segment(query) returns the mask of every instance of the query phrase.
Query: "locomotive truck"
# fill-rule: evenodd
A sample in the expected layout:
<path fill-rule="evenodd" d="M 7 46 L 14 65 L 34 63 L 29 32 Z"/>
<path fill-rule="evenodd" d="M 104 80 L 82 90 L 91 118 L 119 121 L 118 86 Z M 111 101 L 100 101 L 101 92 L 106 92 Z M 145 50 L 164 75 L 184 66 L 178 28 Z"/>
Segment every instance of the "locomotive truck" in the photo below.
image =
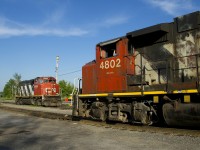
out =
<path fill-rule="evenodd" d="M 59 86 L 56 82 L 56 79 L 53 77 L 37 77 L 37 78 L 29 80 L 22 81 L 19 83 L 18 90 L 16 97 L 16 104 L 30 104 L 34 105 L 51 106 L 59 106 L 61 105 L 61 101 L 60 90 Z"/>
<path fill-rule="evenodd" d="M 132 123 L 137 123 L 147 125 L 163 122 L 173 126 L 200 126 L 200 50 L 200 11 L 174 18 L 173 22 L 159 24 L 138 30 L 127 33 L 124 36 L 96 44 L 96 59 L 86 64 L 82 68 L 82 90 L 73 94 L 74 105 L 73 112 L 73 116 L 87 118 L 91 118 L 103 121 L 109 120 L 114 121 Z"/>

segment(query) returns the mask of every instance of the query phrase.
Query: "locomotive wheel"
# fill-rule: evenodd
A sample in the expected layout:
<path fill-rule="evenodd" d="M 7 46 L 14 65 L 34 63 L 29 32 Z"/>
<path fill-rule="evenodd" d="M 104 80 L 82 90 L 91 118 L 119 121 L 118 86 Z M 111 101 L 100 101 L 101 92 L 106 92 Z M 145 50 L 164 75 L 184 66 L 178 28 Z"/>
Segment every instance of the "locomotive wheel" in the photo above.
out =
<path fill-rule="evenodd" d="M 44 101 L 43 104 L 45 107 L 51 106 L 50 105 L 49 101 Z"/>
<path fill-rule="evenodd" d="M 42 106 L 42 102 L 40 101 L 37 102 L 38 106 Z"/>
<path fill-rule="evenodd" d="M 19 102 L 19 105 L 23 105 L 23 101 L 21 100 L 17 101 Z"/>
<path fill-rule="evenodd" d="M 59 101 L 56 103 L 58 108 L 59 107 L 60 107 L 62 103 L 60 102 L 62 101 Z"/>
<path fill-rule="evenodd" d="M 37 106 L 38 106 L 37 100 L 34 100 L 34 105 Z"/>
<path fill-rule="evenodd" d="M 18 106 L 19 104 L 19 99 L 16 99 L 15 102 Z"/>
<path fill-rule="evenodd" d="M 16 102 L 17 105 L 22 105 L 23 103 L 21 99 L 18 99 Z"/>
<path fill-rule="evenodd" d="M 34 105 L 35 105 L 35 100 L 33 99 L 31 99 L 31 104 Z"/>
<path fill-rule="evenodd" d="M 40 100 L 36 100 L 36 106 L 41 106 L 42 104 Z"/>

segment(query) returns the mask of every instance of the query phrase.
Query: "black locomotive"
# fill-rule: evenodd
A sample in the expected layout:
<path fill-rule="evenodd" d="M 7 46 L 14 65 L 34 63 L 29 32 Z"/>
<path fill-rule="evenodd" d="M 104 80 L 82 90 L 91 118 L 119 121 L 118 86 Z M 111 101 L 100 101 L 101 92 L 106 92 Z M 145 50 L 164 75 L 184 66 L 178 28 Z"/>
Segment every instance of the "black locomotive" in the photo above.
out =
<path fill-rule="evenodd" d="M 82 71 L 82 90 L 74 95 L 74 105 L 73 116 L 87 117 L 104 121 L 109 120 L 147 124 L 165 121 L 168 125 L 189 126 L 200 126 L 200 98 L 199 94 L 200 90 L 200 18 L 200 11 L 192 13 L 175 18 L 173 22 L 159 24 L 132 32 L 127 33 L 125 36 L 99 43 L 96 46 L 96 57 L 95 61 L 90 62 L 83 66 Z"/>

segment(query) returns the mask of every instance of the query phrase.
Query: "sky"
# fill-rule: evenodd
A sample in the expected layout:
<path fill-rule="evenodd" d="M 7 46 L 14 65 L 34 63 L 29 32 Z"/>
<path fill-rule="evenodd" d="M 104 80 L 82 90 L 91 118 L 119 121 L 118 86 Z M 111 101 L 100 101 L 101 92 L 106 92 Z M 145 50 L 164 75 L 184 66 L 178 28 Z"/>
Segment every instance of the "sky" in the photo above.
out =
<path fill-rule="evenodd" d="M 175 17 L 200 10 L 200 0 L 114 0 L 0 0 L 0 91 L 2 91 L 6 83 L 12 78 L 15 73 L 21 74 L 23 80 L 28 80 L 40 76 L 55 76 L 56 56 L 60 56 L 58 72 L 58 80 L 64 80 L 73 83 L 75 78 L 81 78 L 81 69 L 83 65 L 95 59 L 95 46 L 100 42 L 105 41 L 122 36 L 129 32 L 153 25 L 160 23 L 172 22 Z"/>

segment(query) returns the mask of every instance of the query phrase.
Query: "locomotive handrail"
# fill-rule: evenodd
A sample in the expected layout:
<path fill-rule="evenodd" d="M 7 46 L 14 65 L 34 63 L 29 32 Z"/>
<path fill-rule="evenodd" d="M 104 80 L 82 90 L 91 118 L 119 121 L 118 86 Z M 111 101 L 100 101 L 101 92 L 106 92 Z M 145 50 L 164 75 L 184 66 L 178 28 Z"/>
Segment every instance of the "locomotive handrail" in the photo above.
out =
<path fill-rule="evenodd" d="M 198 60 L 199 60 L 198 57 L 200 56 L 196 56 L 196 65 L 197 79 L 197 89 L 199 89 L 199 69 Z"/>
<path fill-rule="evenodd" d="M 72 96 L 71 105 L 73 105 L 73 101 L 76 101 L 77 105 L 77 110 L 78 108 L 78 95 L 80 91 L 80 81 L 82 81 L 82 79 L 80 78 L 74 78 L 74 87 L 72 92 L 71 95 Z M 78 83 L 75 82 L 78 80 Z M 77 87 L 78 84 L 78 89 Z M 75 99 L 74 100 L 74 98 L 75 98 Z"/>
<path fill-rule="evenodd" d="M 140 62 L 141 68 L 140 66 L 141 72 L 141 95 L 143 96 L 144 89 L 142 88 L 144 88 L 143 85 L 143 70 L 142 65 L 143 67 L 142 55 L 140 53 Z"/>
<path fill-rule="evenodd" d="M 186 56 L 174 57 L 174 59 L 179 58 L 189 57 L 194 56 L 200 56 L 200 54 L 198 52 L 197 54 L 187 55 Z"/>

